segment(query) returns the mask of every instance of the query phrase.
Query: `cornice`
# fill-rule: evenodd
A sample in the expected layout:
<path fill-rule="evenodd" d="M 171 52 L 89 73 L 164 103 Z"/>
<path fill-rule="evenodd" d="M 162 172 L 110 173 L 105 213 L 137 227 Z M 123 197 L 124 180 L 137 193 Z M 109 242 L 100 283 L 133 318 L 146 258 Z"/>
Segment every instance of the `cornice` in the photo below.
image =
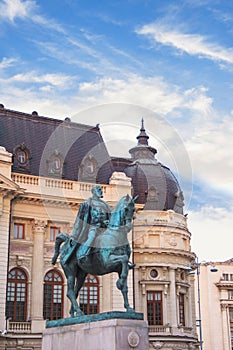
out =
<path fill-rule="evenodd" d="M 215 284 L 219 289 L 233 289 L 233 281 L 231 282 L 227 281 L 227 282 L 225 281 L 221 281 Z"/>
<path fill-rule="evenodd" d="M 147 254 L 170 255 L 175 256 L 173 255 L 179 256 L 186 257 L 190 259 L 195 259 L 195 257 L 196 257 L 194 253 L 181 250 L 162 248 L 153 248 L 155 249 L 147 248 L 134 248 L 133 250 L 134 254 Z M 232 286 L 233 288 L 233 285 Z"/>
<path fill-rule="evenodd" d="M 73 202 L 75 201 L 69 201 L 68 199 L 64 200 L 62 200 L 58 198 L 51 198 L 44 196 L 35 196 L 35 194 L 29 194 L 21 196 L 20 195 L 17 199 L 17 202 L 25 203 L 26 204 L 30 204 L 32 203 L 36 205 L 42 205 L 40 204 L 53 206 L 68 207 L 72 207 L 76 208 L 80 205 L 81 201 Z"/>

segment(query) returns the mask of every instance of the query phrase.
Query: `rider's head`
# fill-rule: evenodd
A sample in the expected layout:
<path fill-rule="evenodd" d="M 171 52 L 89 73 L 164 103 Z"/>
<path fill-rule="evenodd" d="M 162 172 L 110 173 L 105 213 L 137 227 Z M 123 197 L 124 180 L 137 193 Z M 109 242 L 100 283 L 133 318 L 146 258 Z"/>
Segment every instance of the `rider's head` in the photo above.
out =
<path fill-rule="evenodd" d="M 93 195 L 93 197 L 102 198 L 103 196 L 102 190 L 101 186 L 97 186 L 99 185 L 95 186 L 94 186 L 91 191 Z"/>

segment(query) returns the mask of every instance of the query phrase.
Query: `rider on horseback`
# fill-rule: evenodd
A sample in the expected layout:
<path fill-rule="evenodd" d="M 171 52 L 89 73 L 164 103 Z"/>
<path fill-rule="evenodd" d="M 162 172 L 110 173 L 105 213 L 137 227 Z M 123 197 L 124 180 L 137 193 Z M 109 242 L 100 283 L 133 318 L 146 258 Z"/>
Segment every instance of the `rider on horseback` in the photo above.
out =
<path fill-rule="evenodd" d="M 94 240 L 99 234 L 104 232 L 107 229 L 111 214 L 111 208 L 106 202 L 101 199 L 103 195 L 101 186 L 97 185 L 92 188 L 92 197 L 85 202 L 81 203 L 74 225 L 74 227 L 70 238 L 69 239 L 69 248 L 63 260 L 66 264 L 69 261 L 74 252 L 78 249 L 78 258 L 80 262 L 84 262 L 86 258 L 89 254 L 93 246 L 95 246 Z M 52 264 L 55 264 L 59 253 L 59 247 L 57 250 L 55 247 L 55 252 Z M 129 263 L 129 268 L 132 269 L 136 264 Z"/>
<path fill-rule="evenodd" d="M 92 197 L 85 202 L 81 203 L 79 211 L 76 219 L 71 237 L 72 240 L 76 242 L 81 244 L 79 251 L 79 255 L 80 259 L 85 258 L 90 252 L 92 246 L 97 235 L 106 230 L 108 225 L 111 213 L 111 210 L 108 204 L 101 199 L 103 196 L 102 189 L 99 185 L 92 187 Z"/>

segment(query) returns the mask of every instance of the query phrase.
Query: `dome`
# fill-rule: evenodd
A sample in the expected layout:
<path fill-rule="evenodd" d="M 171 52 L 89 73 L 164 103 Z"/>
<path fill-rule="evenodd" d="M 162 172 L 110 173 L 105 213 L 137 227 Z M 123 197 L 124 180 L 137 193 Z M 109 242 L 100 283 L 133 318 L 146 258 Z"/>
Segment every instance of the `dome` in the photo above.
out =
<path fill-rule="evenodd" d="M 137 136 L 138 144 L 128 151 L 131 155 L 131 161 L 124 169 L 125 174 L 132 179 L 133 195 L 138 195 L 137 203 L 145 204 L 144 210 L 173 210 L 178 213 L 183 214 L 184 198 L 178 182 L 174 175 L 169 168 L 159 162 L 155 157 L 157 150 L 154 148 L 148 145 L 148 141 L 149 137 L 146 133 L 143 118 L 139 136 Z"/>

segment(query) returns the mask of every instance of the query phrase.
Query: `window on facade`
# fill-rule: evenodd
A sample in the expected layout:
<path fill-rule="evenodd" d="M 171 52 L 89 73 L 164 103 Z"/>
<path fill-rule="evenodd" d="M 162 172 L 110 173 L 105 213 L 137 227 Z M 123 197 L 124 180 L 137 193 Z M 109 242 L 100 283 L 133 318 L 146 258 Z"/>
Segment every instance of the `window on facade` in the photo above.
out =
<path fill-rule="evenodd" d="M 24 239 L 24 224 L 16 223 L 14 225 L 14 238 L 17 239 Z"/>
<path fill-rule="evenodd" d="M 228 290 L 228 299 L 233 299 L 233 290 Z"/>
<path fill-rule="evenodd" d="M 53 320 L 58 319 L 63 317 L 63 279 L 61 275 L 57 271 L 53 270 L 51 270 L 45 275 L 44 282 L 44 294 L 43 311 L 43 315 L 44 319 Z"/>
<path fill-rule="evenodd" d="M 233 307 L 229 307 L 229 314 L 230 322 L 233 323 Z"/>
<path fill-rule="evenodd" d="M 99 283 L 97 277 L 96 277 L 92 275 L 88 275 L 83 286 L 80 291 L 80 307 L 82 311 L 86 314 L 95 314 L 99 312 Z"/>
<path fill-rule="evenodd" d="M 179 324 L 183 326 L 185 326 L 185 304 L 184 306 L 185 302 L 185 295 L 183 294 L 179 294 Z"/>
<path fill-rule="evenodd" d="M 162 298 L 162 292 L 157 292 L 153 291 L 155 292 L 147 292 L 147 314 L 148 324 L 151 325 L 162 325 L 163 323 L 163 317 Z"/>
<path fill-rule="evenodd" d="M 55 170 L 59 170 L 61 167 L 61 161 L 59 157 L 55 157 L 53 160 L 53 169 Z"/>
<path fill-rule="evenodd" d="M 224 274 L 223 273 L 222 278 L 224 281 L 228 281 L 229 279 L 229 275 L 228 274 Z"/>
<path fill-rule="evenodd" d="M 52 155 L 51 153 L 51 155 L 47 161 L 48 169 L 48 173 L 49 175 L 58 176 L 62 175 L 62 171 L 63 163 L 64 159 L 60 152 L 56 150 Z"/>
<path fill-rule="evenodd" d="M 27 277 L 23 270 L 17 268 L 13 268 L 8 274 L 7 289 L 6 315 L 6 317 L 12 321 L 21 322 L 26 321 L 27 313 Z"/>
<path fill-rule="evenodd" d="M 58 227 L 50 227 L 50 241 L 53 242 L 56 240 L 56 236 L 60 233 L 60 228 Z"/>
<path fill-rule="evenodd" d="M 95 169 L 94 162 L 89 160 L 88 162 L 87 160 L 86 167 L 87 171 L 89 174 L 93 174 Z"/>
<path fill-rule="evenodd" d="M 27 161 L 27 152 L 23 150 L 19 149 L 17 152 L 17 159 L 20 164 L 25 164 Z"/>
<path fill-rule="evenodd" d="M 15 166 L 19 169 L 29 171 L 30 166 L 30 162 L 31 156 L 29 149 L 23 144 L 16 146 L 13 151 L 14 157 L 14 166 Z"/>

